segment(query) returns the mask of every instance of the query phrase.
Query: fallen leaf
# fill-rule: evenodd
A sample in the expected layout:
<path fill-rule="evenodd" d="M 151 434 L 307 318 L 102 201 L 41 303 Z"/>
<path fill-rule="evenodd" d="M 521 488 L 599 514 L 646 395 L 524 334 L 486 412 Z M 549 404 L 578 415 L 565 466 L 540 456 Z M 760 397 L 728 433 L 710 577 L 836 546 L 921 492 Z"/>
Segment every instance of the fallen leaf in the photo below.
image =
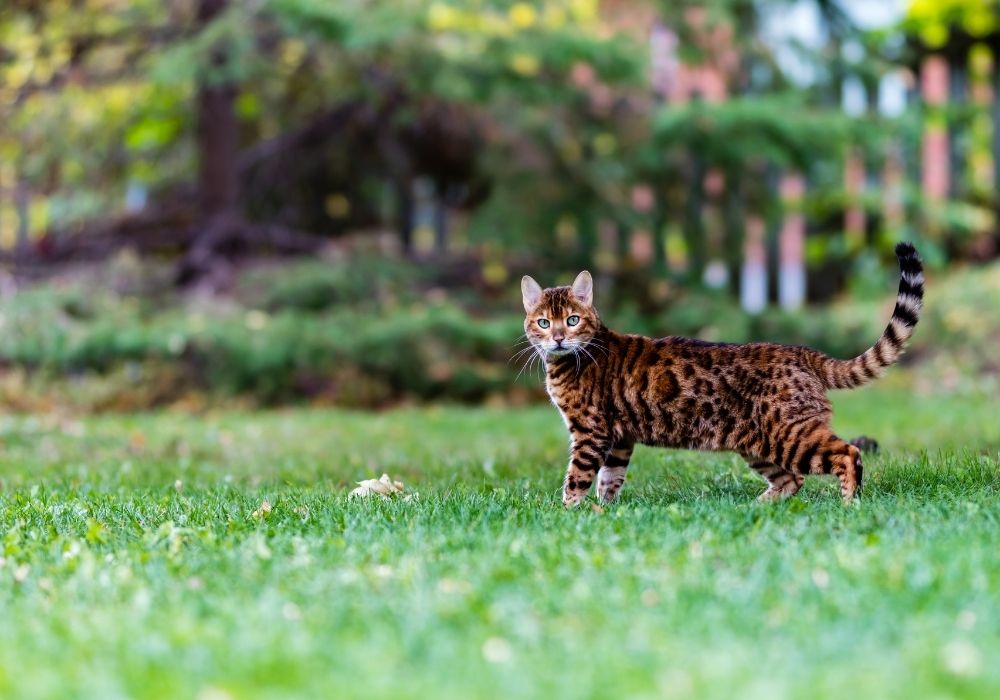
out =
<path fill-rule="evenodd" d="M 272 509 L 270 502 L 265 498 L 261 503 L 260 507 L 252 513 L 252 517 L 256 519 L 256 518 L 267 517 L 270 513 Z"/>
<path fill-rule="evenodd" d="M 393 481 L 387 474 L 383 474 L 379 479 L 369 479 L 357 482 L 358 486 L 350 492 L 349 497 L 365 497 L 373 495 L 377 495 L 383 498 L 389 498 L 395 495 L 401 495 L 404 491 L 404 486 L 402 482 L 398 481 Z M 414 492 L 403 497 L 406 502 L 412 499 L 417 495 Z"/>

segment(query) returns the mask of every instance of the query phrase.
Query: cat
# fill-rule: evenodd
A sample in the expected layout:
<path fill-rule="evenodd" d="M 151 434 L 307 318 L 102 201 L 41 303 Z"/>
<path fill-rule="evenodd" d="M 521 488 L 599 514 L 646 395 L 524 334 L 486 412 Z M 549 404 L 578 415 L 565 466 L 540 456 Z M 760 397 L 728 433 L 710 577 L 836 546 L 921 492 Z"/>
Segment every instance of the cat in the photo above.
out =
<path fill-rule="evenodd" d="M 834 474 L 839 480 L 842 499 L 851 502 L 862 482 L 863 466 L 859 447 L 837 437 L 830 428 L 831 407 L 826 390 L 855 388 L 877 377 L 900 357 L 917 324 L 922 306 L 924 276 L 920 257 L 910 243 L 895 246 L 901 272 L 895 308 L 884 333 L 872 347 L 852 360 L 836 360 L 810 348 L 767 343 L 725 344 L 678 337 L 654 338 L 617 333 L 605 327 L 593 305 L 593 279 L 587 270 L 580 273 L 571 286 L 544 289 L 528 275 L 521 282 L 527 340 L 545 363 L 547 393 L 560 412 L 571 436 L 570 459 L 563 485 L 562 500 L 566 507 L 575 506 L 586 496 L 596 476 L 598 497 L 608 503 L 616 498 L 623 484 L 635 444 L 705 450 L 727 450 L 739 453 L 768 484 L 758 500 L 768 501 L 794 496 L 807 474 Z"/>

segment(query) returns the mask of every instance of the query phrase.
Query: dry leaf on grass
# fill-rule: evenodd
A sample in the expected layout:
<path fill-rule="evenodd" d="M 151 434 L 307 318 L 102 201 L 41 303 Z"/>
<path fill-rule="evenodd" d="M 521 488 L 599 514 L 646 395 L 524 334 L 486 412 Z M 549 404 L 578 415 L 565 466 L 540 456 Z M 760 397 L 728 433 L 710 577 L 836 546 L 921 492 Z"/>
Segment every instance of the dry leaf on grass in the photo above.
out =
<path fill-rule="evenodd" d="M 256 519 L 261 518 L 266 518 L 270 513 L 272 509 L 270 502 L 265 498 L 261 503 L 260 507 L 251 514 L 252 517 Z"/>
<path fill-rule="evenodd" d="M 379 479 L 369 479 L 357 482 L 359 486 L 350 492 L 349 497 L 366 497 L 376 495 L 386 499 L 393 496 L 402 495 L 404 492 L 404 486 L 402 482 L 392 480 L 387 474 L 383 474 Z M 412 493 L 404 496 L 402 500 L 407 501 L 413 499 L 417 493 Z"/>

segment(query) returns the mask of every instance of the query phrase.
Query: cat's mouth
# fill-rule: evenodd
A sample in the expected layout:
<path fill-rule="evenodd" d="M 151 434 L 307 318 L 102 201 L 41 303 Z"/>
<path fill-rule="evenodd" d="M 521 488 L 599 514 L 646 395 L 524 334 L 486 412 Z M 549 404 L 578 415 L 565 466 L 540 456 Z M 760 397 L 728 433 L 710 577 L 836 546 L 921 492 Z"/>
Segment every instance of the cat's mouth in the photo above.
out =
<path fill-rule="evenodd" d="M 578 343 L 565 343 L 561 344 L 551 343 L 547 346 L 543 346 L 543 349 L 546 355 L 555 356 L 562 356 L 575 353 L 578 346 Z"/>

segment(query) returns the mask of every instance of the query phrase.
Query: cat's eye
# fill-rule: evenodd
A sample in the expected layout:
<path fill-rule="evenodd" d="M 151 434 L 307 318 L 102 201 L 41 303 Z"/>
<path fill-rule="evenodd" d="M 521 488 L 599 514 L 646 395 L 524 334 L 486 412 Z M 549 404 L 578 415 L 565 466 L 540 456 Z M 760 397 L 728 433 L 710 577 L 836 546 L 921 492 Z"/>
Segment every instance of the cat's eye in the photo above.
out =
<path fill-rule="evenodd" d="M 537 323 L 540 328 L 546 329 L 550 327 L 550 320 L 543 318 L 537 320 Z"/>
<path fill-rule="evenodd" d="M 576 326 L 580 321 L 580 317 L 577 315 L 572 315 L 568 317 L 566 322 L 568 326 Z"/>

